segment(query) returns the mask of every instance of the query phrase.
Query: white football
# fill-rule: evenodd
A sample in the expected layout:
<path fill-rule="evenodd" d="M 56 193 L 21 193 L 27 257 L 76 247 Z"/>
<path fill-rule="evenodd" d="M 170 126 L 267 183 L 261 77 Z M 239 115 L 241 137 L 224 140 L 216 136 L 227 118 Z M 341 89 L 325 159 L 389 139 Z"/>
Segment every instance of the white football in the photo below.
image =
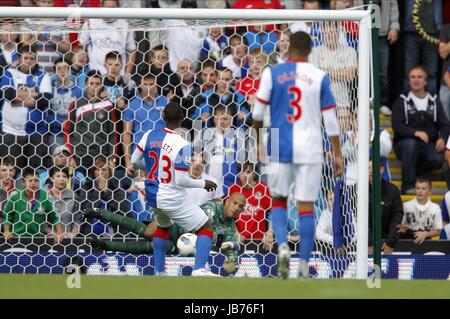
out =
<path fill-rule="evenodd" d="M 195 256 L 196 246 L 197 235 L 196 235 L 192 233 L 186 233 L 182 235 L 178 239 L 177 243 L 177 247 L 181 256 Z"/>

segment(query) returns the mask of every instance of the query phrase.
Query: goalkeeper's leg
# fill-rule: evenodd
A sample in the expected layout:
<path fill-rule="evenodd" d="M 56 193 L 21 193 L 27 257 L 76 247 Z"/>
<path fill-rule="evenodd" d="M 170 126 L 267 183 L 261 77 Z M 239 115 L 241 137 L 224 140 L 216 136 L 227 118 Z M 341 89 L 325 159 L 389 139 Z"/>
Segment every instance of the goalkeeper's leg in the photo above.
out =
<path fill-rule="evenodd" d="M 95 208 L 86 210 L 84 214 L 84 218 L 94 218 L 99 219 L 103 222 L 110 222 L 120 226 L 127 230 L 132 232 L 149 240 L 151 240 L 156 229 L 156 223 L 152 222 L 147 225 L 143 223 L 132 218 L 110 212 L 106 210 L 102 210 Z"/>
<path fill-rule="evenodd" d="M 148 254 L 153 253 L 153 242 L 148 240 L 128 241 L 123 242 L 119 241 L 107 241 L 101 240 L 95 237 L 90 239 L 90 243 L 93 248 L 98 248 L 107 251 L 115 251 L 136 254 Z M 168 253 L 174 248 L 173 242 L 169 240 L 167 250 Z"/>

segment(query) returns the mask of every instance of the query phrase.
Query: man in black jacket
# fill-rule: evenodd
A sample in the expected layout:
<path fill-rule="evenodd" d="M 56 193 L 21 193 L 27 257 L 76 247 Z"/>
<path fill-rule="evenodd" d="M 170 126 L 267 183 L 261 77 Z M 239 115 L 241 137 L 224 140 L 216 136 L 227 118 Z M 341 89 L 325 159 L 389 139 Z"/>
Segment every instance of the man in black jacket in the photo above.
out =
<path fill-rule="evenodd" d="M 427 73 L 423 66 L 414 66 L 408 73 L 410 91 L 405 95 L 402 94 L 396 101 L 393 106 L 392 125 L 394 132 L 394 148 L 397 156 L 402 163 L 402 194 L 414 194 L 414 185 L 416 178 L 416 173 L 418 168 L 427 172 L 443 167 L 444 161 L 444 155 L 443 153 L 450 130 L 450 126 L 448 120 L 441 103 L 436 95 L 432 96 L 426 89 L 427 81 Z"/>
<path fill-rule="evenodd" d="M 394 247 L 399 238 L 399 234 L 396 227 L 397 225 L 401 224 L 403 216 L 403 205 L 399 190 L 396 186 L 389 182 L 382 179 L 381 184 L 381 236 L 384 242 L 382 249 L 385 254 L 389 254 L 392 253 Z M 369 251 L 373 245 L 374 238 L 372 220 L 372 215 L 373 217 L 371 196 L 372 190 L 372 180 L 373 172 L 372 161 L 369 161 L 369 167 L 370 193 L 369 200 Z M 380 162 L 380 175 L 384 168 Z"/>

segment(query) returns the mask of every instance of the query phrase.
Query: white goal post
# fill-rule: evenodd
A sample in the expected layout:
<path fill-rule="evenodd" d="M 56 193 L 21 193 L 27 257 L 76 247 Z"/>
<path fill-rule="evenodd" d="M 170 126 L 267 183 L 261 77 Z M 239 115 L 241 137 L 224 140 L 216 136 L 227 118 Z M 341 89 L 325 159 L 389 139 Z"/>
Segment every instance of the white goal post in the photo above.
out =
<path fill-rule="evenodd" d="M 358 90 L 357 101 L 358 135 L 357 172 L 358 176 L 357 195 L 357 220 L 356 279 L 367 279 L 368 269 L 368 241 L 369 177 L 368 171 L 369 155 L 369 126 L 370 108 L 369 104 L 370 98 L 371 32 L 372 22 L 370 10 L 255 10 L 251 9 L 247 10 L 183 9 L 119 8 L 77 8 L 73 7 L 61 8 L 15 7 L 2 7 L 0 11 L 0 18 L 69 18 L 73 19 L 104 18 L 143 19 L 147 20 L 154 19 L 228 20 L 269 21 L 350 21 L 359 23 L 358 50 L 358 72 L 357 80 Z"/>

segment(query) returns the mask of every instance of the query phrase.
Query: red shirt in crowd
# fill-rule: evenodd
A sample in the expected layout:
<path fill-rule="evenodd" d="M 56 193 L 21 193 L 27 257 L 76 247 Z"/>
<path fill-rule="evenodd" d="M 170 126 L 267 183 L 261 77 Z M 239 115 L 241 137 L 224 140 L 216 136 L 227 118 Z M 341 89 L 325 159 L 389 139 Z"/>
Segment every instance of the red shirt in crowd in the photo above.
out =
<path fill-rule="evenodd" d="M 247 203 L 243 211 L 235 223 L 240 234 L 249 239 L 258 239 L 262 240 L 267 229 L 266 216 L 267 212 L 271 209 L 271 196 L 267 184 L 261 182 L 257 184 L 252 188 L 243 188 L 240 183 L 232 185 L 229 189 L 229 195 L 236 192 L 242 193 L 247 199 Z"/>
<path fill-rule="evenodd" d="M 249 96 L 254 95 L 255 95 L 259 87 L 260 81 L 259 79 L 257 80 L 254 79 L 249 75 L 238 82 L 236 86 L 236 90 L 246 97 L 247 100 Z"/>

